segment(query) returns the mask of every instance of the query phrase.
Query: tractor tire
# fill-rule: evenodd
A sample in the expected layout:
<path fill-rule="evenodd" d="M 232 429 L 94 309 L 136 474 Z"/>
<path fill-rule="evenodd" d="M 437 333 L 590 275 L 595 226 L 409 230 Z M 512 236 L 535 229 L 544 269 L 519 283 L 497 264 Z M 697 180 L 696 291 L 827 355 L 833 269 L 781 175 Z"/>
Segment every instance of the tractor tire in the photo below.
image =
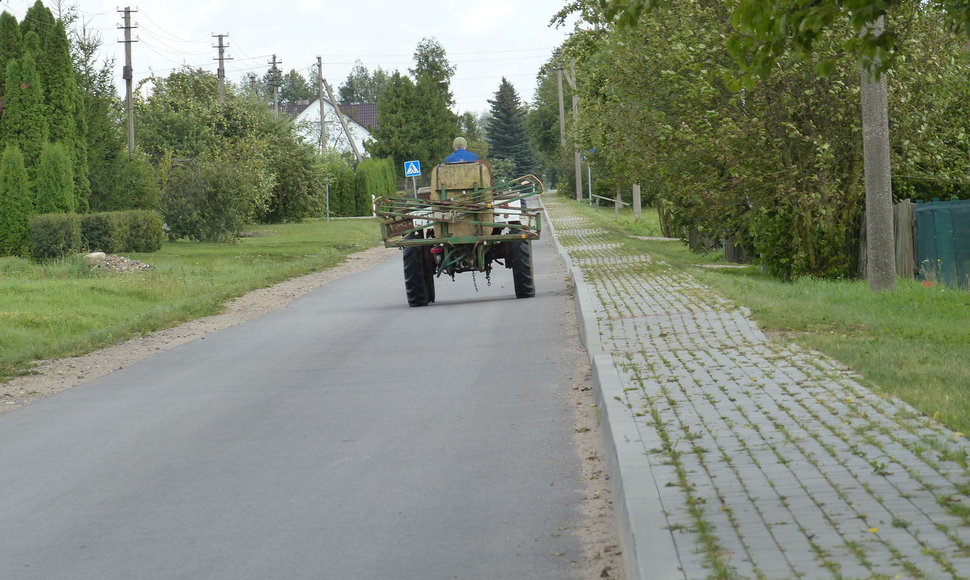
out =
<path fill-rule="evenodd" d="M 515 294 L 517 298 L 530 298 L 535 296 L 535 290 L 533 270 L 533 264 L 530 240 L 516 240 L 507 242 L 506 255 L 507 262 L 512 270 Z"/>
<path fill-rule="evenodd" d="M 418 246 L 408 246 L 403 249 L 403 262 L 406 293 L 409 306 L 416 307 L 429 305 L 433 297 L 429 296 L 427 269 L 425 265 L 425 248 Z"/>
<path fill-rule="evenodd" d="M 426 284 L 427 293 L 430 303 L 435 303 L 435 280 L 436 268 L 434 259 L 430 251 L 430 247 L 424 247 L 423 255 L 425 268 Z"/>

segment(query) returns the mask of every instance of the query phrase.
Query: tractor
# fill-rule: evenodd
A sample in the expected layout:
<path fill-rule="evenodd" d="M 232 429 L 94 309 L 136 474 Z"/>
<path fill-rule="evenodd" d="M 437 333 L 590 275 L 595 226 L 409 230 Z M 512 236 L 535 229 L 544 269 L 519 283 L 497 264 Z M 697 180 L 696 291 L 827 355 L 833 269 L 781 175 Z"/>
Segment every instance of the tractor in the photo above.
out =
<path fill-rule="evenodd" d="M 431 186 L 411 193 L 378 198 L 376 211 L 381 220 L 381 232 L 385 247 L 402 247 L 405 289 L 409 307 L 427 306 L 435 301 L 435 279 L 447 274 L 453 279 L 456 274 L 467 272 L 483 272 L 489 282 L 493 264 L 497 263 L 511 270 L 516 298 L 529 298 L 535 295 L 531 241 L 540 238 L 541 216 L 538 210 L 528 208 L 525 200 L 543 192 L 542 182 L 532 174 L 495 185 L 491 168 L 485 160 L 437 165 L 430 174 Z"/>

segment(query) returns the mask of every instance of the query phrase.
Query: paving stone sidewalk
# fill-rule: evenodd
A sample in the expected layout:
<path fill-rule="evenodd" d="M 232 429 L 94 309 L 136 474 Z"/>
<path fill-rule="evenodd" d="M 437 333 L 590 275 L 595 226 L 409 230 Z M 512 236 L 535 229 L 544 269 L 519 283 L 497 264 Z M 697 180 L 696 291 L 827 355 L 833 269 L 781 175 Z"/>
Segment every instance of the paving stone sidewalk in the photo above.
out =
<path fill-rule="evenodd" d="M 581 322 L 607 419 L 617 503 L 629 578 L 760 578 L 970 578 L 970 446 L 963 435 L 945 429 L 903 403 L 863 387 L 850 369 L 820 354 L 768 339 L 745 312 L 684 272 L 617 245 L 567 205 L 552 198 L 543 200 L 561 252 L 576 279 Z"/>

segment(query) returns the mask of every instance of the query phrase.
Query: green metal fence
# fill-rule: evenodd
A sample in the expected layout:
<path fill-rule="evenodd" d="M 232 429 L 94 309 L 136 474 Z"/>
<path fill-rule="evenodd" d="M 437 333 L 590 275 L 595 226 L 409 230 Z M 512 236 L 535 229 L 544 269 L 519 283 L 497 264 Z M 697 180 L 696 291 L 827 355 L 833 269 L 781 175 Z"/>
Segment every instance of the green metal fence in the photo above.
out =
<path fill-rule="evenodd" d="M 918 202 L 915 211 L 917 242 L 917 265 L 921 279 L 938 281 L 947 285 L 970 288 L 970 200 L 955 200 L 949 201 Z"/>

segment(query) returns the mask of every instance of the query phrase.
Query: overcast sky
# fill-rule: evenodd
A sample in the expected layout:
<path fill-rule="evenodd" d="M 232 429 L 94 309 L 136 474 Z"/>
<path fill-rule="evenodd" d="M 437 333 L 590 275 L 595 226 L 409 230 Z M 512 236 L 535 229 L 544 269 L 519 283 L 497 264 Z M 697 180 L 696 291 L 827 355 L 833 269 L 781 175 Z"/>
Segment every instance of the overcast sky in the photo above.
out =
<path fill-rule="evenodd" d="M 237 82 L 251 72 L 263 75 L 275 53 L 284 73 L 294 68 L 312 80 L 317 56 L 323 57 L 325 76 L 335 90 L 346 78 L 357 58 L 371 71 L 378 67 L 407 74 L 417 42 L 426 37 L 434 38 L 445 48 L 448 59 L 457 69 L 451 83 L 458 112 L 484 113 L 503 76 L 513 84 L 522 100 L 531 102 L 536 84 L 535 74 L 572 28 L 549 28 L 548 22 L 566 0 L 292 0 L 279 3 L 253 0 L 150 0 L 127 4 L 112 0 L 64 0 L 77 6 L 88 27 L 101 35 L 104 54 L 116 57 L 118 91 L 125 90 L 120 71 L 124 62 L 122 14 L 117 10 L 132 7 L 133 36 L 139 41 L 132 45 L 135 82 L 153 73 L 163 76 L 184 64 L 216 71 L 216 34 L 227 34 L 227 79 Z M 33 0 L 1 0 L 0 5 L 21 20 Z M 54 10 L 55 0 L 44 0 L 45 5 Z"/>

